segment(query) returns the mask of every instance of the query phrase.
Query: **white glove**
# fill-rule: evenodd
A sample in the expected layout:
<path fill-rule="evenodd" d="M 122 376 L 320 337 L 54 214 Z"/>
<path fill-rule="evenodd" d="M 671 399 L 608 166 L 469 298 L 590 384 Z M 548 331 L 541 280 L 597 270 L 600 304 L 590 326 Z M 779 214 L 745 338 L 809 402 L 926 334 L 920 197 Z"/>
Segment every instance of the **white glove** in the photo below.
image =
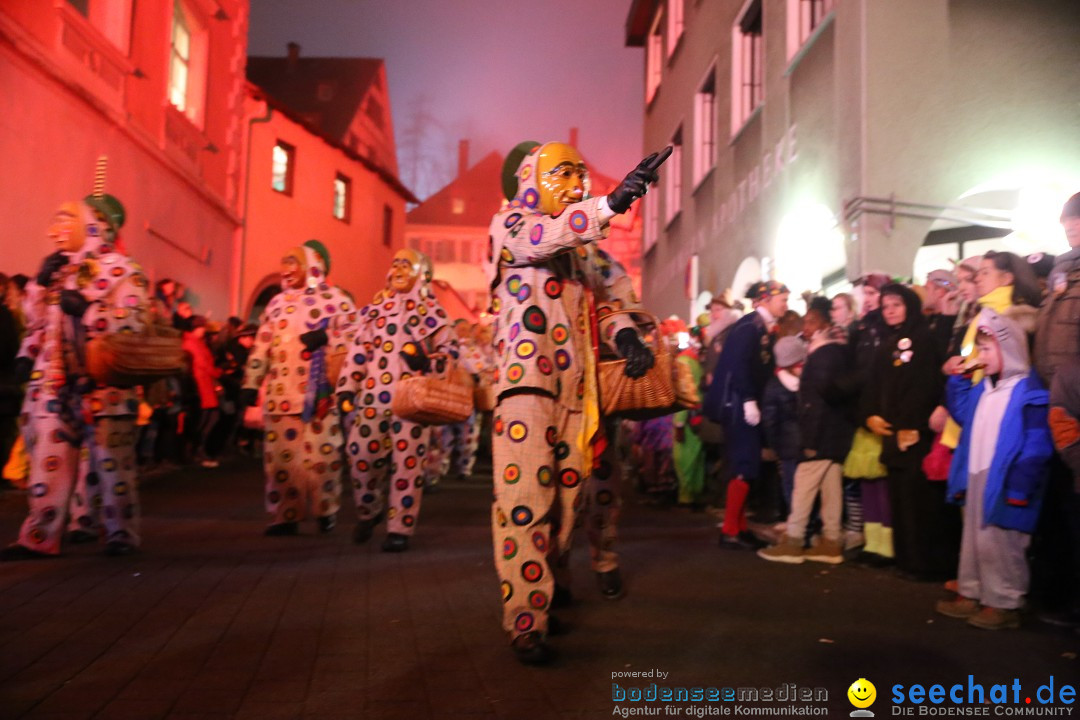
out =
<path fill-rule="evenodd" d="M 743 409 L 745 422 L 751 426 L 756 426 L 760 423 L 761 417 L 757 402 L 753 400 L 748 400 L 743 403 Z"/>

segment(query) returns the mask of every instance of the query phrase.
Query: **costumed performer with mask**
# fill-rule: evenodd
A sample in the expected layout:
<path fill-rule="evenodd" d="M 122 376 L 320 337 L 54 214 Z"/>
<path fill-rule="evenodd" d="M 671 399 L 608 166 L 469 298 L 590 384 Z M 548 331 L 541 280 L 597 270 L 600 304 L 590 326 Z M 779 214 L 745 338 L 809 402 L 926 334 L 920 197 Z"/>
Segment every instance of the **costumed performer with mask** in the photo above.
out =
<path fill-rule="evenodd" d="M 517 659 L 526 665 L 550 662 L 554 654 L 545 639 L 550 630 L 549 611 L 557 583 L 565 588 L 570 537 L 583 502 L 582 490 L 601 451 L 596 367 L 598 342 L 602 339 L 626 359 L 625 373 L 639 378 L 653 365 L 653 355 L 640 338 L 630 315 L 617 315 L 596 327 L 595 298 L 606 299 L 619 277 L 606 255 L 596 247 L 613 216 L 627 211 L 657 177 L 655 169 L 663 158 L 649 156 L 608 196 L 589 198 L 587 169 L 578 151 L 567 144 L 519 143 L 504 164 L 503 189 L 509 203 L 492 218 L 489 279 L 493 294 L 492 311 L 497 317 L 495 336 L 498 401 L 493 420 L 494 500 L 492 518 L 495 563 L 501 586 L 504 626 Z"/>
<path fill-rule="evenodd" d="M 333 531 L 340 504 L 343 436 L 333 395 L 333 357 L 348 350 L 356 318 L 355 305 L 341 289 L 329 284 L 330 256 L 325 246 L 317 240 L 310 240 L 284 254 L 281 263 L 281 292 L 273 297 L 264 312 L 248 360 L 240 399 L 243 406 L 254 406 L 265 378 L 266 386 L 263 400 L 265 492 L 265 505 L 272 519 L 264 534 L 271 536 L 296 535 L 310 505 L 321 533 Z"/>
<path fill-rule="evenodd" d="M 360 312 L 355 339 L 338 382 L 337 391 L 338 404 L 346 420 L 348 461 L 359 518 L 353 535 L 355 543 L 367 542 L 383 515 L 387 494 L 382 485 L 389 478 L 388 534 L 381 548 L 389 553 L 407 550 L 418 519 L 424 482 L 424 459 L 431 430 L 423 425 L 395 416 L 391 408 L 396 382 L 429 369 L 433 351 L 457 356 L 457 341 L 447 323 L 447 314 L 430 291 L 431 269 L 427 257 L 415 250 L 401 249 L 394 255 L 386 284 Z"/>
<path fill-rule="evenodd" d="M 138 264 L 114 248 L 115 232 L 124 218 L 122 206 L 112 197 L 98 192 L 84 200 L 63 203 L 57 212 L 48 233 L 57 250 L 46 258 L 35 282 L 28 284 L 28 332 L 18 353 L 17 375 L 30 380 L 24 403 L 24 436 L 31 460 L 28 500 L 31 509 L 16 543 L 0 552 L 0 559 L 11 561 L 59 555 L 70 500 L 77 485 L 87 488 L 84 504 L 99 495 L 107 555 L 128 555 L 139 546 L 135 450 L 135 420 L 138 407 L 137 389 L 107 386 L 88 376 L 86 348 L 87 342 L 114 334 L 142 332 L 147 322 L 147 281 Z M 81 515 L 91 522 L 93 515 L 89 510 Z"/>

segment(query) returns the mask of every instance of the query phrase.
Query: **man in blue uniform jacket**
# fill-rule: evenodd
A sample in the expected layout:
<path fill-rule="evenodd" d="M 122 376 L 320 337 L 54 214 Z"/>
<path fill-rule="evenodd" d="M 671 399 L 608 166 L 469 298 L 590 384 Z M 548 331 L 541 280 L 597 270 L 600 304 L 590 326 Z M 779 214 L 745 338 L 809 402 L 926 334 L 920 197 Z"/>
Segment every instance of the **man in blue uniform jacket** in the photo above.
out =
<path fill-rule="evenodd" d="M 745 503 L 751 484 L 759 476 L 761 460 L 760 400 L 767 380 L 774 370 L 773 347 L 776 323 L 788 309 L 789 288 L 776 281 L 770 280 L 752 284 L 746 296 L 753 302 L 754 310 L 735 323 L 724 345 L 705 400 L 704 409 L 708 418 L 724 425 L 728 463 L 732 477 L 728 484 L 720 545 L 729 549 L 756 549 L 762 545 L 748 530 L 745 512 Z"/>

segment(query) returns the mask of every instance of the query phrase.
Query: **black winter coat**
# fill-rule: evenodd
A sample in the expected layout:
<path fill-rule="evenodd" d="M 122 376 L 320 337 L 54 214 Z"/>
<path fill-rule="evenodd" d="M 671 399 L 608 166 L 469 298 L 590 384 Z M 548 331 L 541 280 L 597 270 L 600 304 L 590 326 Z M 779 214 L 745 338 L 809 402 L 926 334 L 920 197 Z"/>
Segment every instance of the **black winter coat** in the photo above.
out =
<path fill-rule="evenodd" d="M 857 396 L 843 381 L 851 374 L 851 355 L 846 344 L 830 343 L 814 350 L 808 357 L 800 380 L 798 421 L 802 448 L 815 451 L 814 460 L 827 459 L 842 463 L 851 449 L 856 423 Z"/>
<path fill-rule="evenodd" d="M 796 460 L 801 459 L 798 418 L 798 398 L 797 393 L 789 391 L 774 374 L 766 384 L 763 394 L 761 411 L 767 446 L 773 449 L 780 460 Z"/>
<path fill-rule="evenodd" d="M 890 331 L 879 347 L 862 397 L 861 416 L 862 421 L 873 415 L 881 416 L 892 425 L 893 435 L 883 438 L 882 463 L 888 467 L 905 468 L 918 466 L 930 448 L 932 434 L 928 425 L 930 416 L 942 399 L 944 379 L 940 369 L 943 361 L 938 349 L 938 343 L 921 317 Z M 919 443 L 901 453 L 897 446 L 897 432 L 902 429 L 919 430 Z"/>

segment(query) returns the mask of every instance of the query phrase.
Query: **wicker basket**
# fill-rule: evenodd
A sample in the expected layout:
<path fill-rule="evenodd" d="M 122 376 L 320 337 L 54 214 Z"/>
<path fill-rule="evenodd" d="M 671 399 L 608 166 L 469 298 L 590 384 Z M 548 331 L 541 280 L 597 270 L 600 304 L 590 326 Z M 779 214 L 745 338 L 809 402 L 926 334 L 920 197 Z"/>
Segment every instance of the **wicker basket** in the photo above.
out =
<path fill-rule="evenodd" d="M 394 414 L 403 419 L 427 425 L 439 425 L 463 422 L 473 413 L 473 388 L 471 378 L 465 373 L 459 372 L 454 362 L 444 354 L 430 354 L 432 361 L 440 358 L 445 360 L 443 371 L 425 375 L 418 375 L 398 380 L 394 388 L 391 410 Z"/>
<path fill-rule="evenodd" d="M 673 359 L 666 343 L 660 342 L 657 329 L 653 339 L 654 366 L 638 379 L 628 378 L 624 372 L 626 361 L 622 359 L 601 360 L 598 364 L 599 389 L 601 410 L 604 415 L 618 415 L 631 419 L 644 419 L 660 416 L 674 411 L 676 397 L 673 381 Z M 600 319 L 604 320 L 616 314 L 637 314 L 649 316 L 657 328 L 659 324 L 656 318 L 647 312 L 626 310 L 617 310 Z"/>
<path fill-rule="evenodd" d="M 693 370 L 686 364 L 675 360 L 674 365 L 675 370 L 673 379 L 676 398 L 675 402 L 679 409 L 699 409 L 702 401 L 698 384 L 694 381 Z"/>
<path fill-rule="evenodd" d="M 151 323 L 143 333 L 110 334 L 93 338 L 86 343 L 86 364 L 88 374 L 101 384 L 114 387 L 130 387 L 152 383 L 163 378 L 178 374 L 185 367 L 180 332 L 170 327 Z"/>

